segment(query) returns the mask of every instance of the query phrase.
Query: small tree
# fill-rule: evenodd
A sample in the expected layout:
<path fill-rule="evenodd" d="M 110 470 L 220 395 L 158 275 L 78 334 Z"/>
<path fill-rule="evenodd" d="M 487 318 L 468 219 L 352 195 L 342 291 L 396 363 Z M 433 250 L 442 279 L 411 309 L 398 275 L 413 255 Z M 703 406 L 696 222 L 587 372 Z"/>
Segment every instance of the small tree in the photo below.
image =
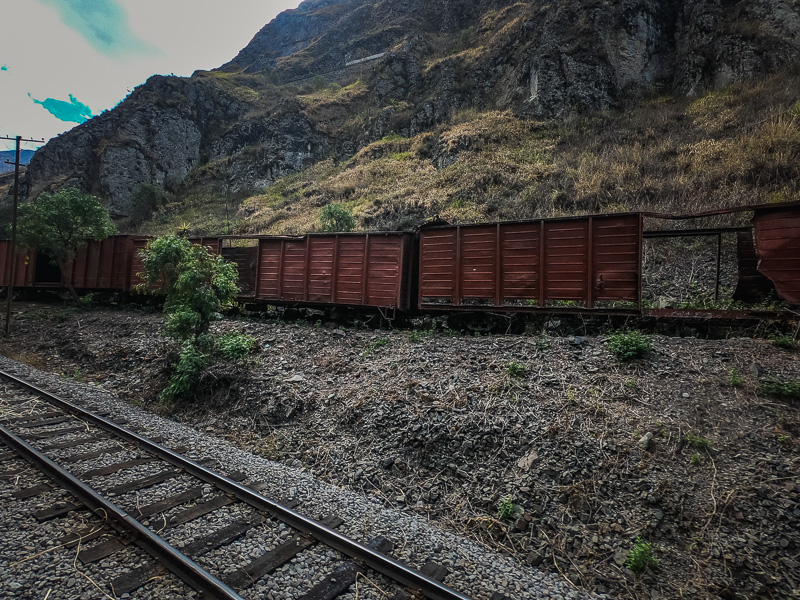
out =
<path fill-rule="evenodd" d="M 349 232 L 353 230 L 355 226 L 355 222 L 353 217 L 349 210 L 340 204 L 328 204 L 321 209 L 319 218 L 322 226 L 322 231 L 327 232 Z"/>
<path fill-rule="evenodd" d="M 180 345 L 179 358 L 170 382 L 161 395 L 162 399 L 169 401 L 186 395 L 196 386 L 204 370 L 212 365 L 220 358 L 235 360 L 247 354 L 255 344 L 254 338 L 235 333 L 228 333 L 220 336 L 209 333 L 211 321 L 220 319 L 222 310 L 232 305 L 239 290 L 237 285 L 238 273 L 235 264 L 209 252 L 207 248 L 170 234 L 151 241 L 141 253 L 144 267 L 142 289 L 165 296 L 166 333 Z"/>
<path fill-rule="evenodd" d="M 67 268 L 73 260 L 79 248 L 86 245 L 89 239 L 102 240 L 113 234 L 115 230 L 107 211 L 96 197 L 85 193 L 75 188 L 67 188 L 52 194 L 45 192 L 33 201 L 22 205 L 19 210 L 19 220 L 18 237 L 20 245 L 43 252 L 60 268 L 62 281 L 66 284 L 74 301 L 79 304 L 80 300 L 72 284 L 71 277 L 67 272 Z"/>

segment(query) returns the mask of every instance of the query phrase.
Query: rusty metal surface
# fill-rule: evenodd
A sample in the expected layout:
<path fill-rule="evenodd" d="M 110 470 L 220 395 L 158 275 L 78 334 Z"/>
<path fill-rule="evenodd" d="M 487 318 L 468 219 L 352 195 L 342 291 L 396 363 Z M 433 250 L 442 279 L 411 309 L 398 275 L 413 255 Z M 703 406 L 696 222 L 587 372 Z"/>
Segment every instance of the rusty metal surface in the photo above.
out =
<path fill-rule="evenodd" d="M 130 265 L 133 248 L 131 236 L 117 236 L 114 247 L 114 253 L 113 266 L 111 274 L 111 288 L 119 290 L 127 290 L 129 278 Z"/>
<path fill-rule="evenodd" d="M 131 248 L 129 235 L 118 235 L 99 241 L 91 241 L 77 251 L 75 258 L 67 270 L 66 276 L 71 278 L 73 286 L 79 289 L 107 289 L 126 290 L 127 286 Z M 62 285 L 61 274 L 57 266 L 51 264 L 46 255 L 22 250 L 17 252 L 17 261 L 15 286 L 22 287 L 49 288 L 57 288 Z M 2 268 L 0 275 L 0 285 L 6 284 L 10 242 L 3 240 L 0 243 L 0 264 Z"/>
<path fill-rule="evenodd" d="M 11 277 L 11 251 L 10 253 L 11 244 L 10 240 L 0 240 L 0 286 L 4 286 L 8 285 L 8 282 Z"/>
<path fill-rule="evenodd" d="M 534 306 L 545 307 L 555 302 L 575 303 L 591 308 L 596 301 L 617 301 L 638 303 L 640 295 L 641 241 L 641 218 L 637 213 L 614 216 L 499 223 L 489 225 L 434 227 L 420 231 L 419 306 L 435 308 L 458 306 L 474 308 L 487 307 L 508 310 L 527 310 Z"/>
<path fill-rule="evenodd" d="M 593 300 L 628 302 L 639 302 L 641 295 L 642 222 L 640 215 L 612 216 L 593 220 L 593 263 L 592 274 Z"/>
<path fill-rule="evenodd" d="M 571 221 L 544 222 L 544 300 L 581 301 L 587 305 L 591 304 L 587 297 L 589 286 L 587 276 L 591 259 L 590 252 L 591 245 L 589 240 L 590 218 Z"/>
<path fill-rule="evenodd" d="M 778 208 L 770 207 L 755 211 L 753 219 L 756 252 L 760 260 L 759 271 L 772 280 L 779 296 L 791 304 L 800 304 L 800 203 Z"/>
<path fill-rule="evenodd" d="M 675 229 L 661 230 L 648 230 L 643 232 L 643 238 L 649 238 L 687 237 L 710 236 L 728 233 L 738 233 L 751 231 L 749 227 L 720 227 L 718 228 Z"/>
<path fill-rule="evenodd" d="M 269 301 L 317 304 L 335 304 L 355 306 L 374 306 L 407 310 L 409 303 L 407 292 L 411 233 L 374 233 L 370 234 L 328 234 L 291 237 L 259 238 L 257 272 L 256 298 Z"/>
<path fill-rule="evenodd" d="M 110 237 L 101 241 L 91 240 L 77 252 L 68 276 L 71 277 L 73 287 L 81 289 L 120 289 L 124 284 L 129 248 L 128 249 L 129 236 L 120 235 Z"/>
<path fill-rule="evenodd" d="M 240 296 L 245 297 L 255 297 L 256 272 L 258 259 L 258 250 L 257 246 L 251 246 L 249 247 L 221 247 L 220 252 L 222 257 L 236 264 L 239 277 L 238 281 L 238 285 L 240 289 Z"/>
<path fill-rule="evenodd" d="M 189 238 L 189 242 L 203 246 L 204 246 L 213 254 L 220 254 L 222 246 L 221 238 L 217 237 L 199 237 L 195 238 Z"/>
<path fill-rule="evenodd" d="M 745 302 L 761 302 L 775 292 L 775 287 L 771 280 L 762 274 L 758 269 L 758 257 L 755 251 L 752 230 L 737 233 L 737 247 L 738 281 L 733 297 L 734 300 Z"/>
<path fill-rule="evenodd" d="M 14 270 L 14 287 L 29 287 L 33 285 L 35 266 L 35 256 L 23 249 L 16 252 L 11 252 L 11 244 L 10 240 L 0 240 L 0 268 L 2 268 L 2 273 L 0 273 L 0 285 L 7 286 L 11 276 L 12 264 L 13 259 L 16 263 Z"/>
<path fill-rule="evenodd" d="M 668 220 L 679 220 L 692 219 L 729 214 L 754 211 L 758 211 L 766 209 L 770 210 L 778 208 L 787 208 L 791 209 L 800 207 L 800 202 L 787 202 L 770 204 L 744 205 L 718 209 L 712 209 L 693 213 L 679 214 L 672 214 L 649 212 L 645 212 L 641 213 L 643 216 L 653 218 Z"/>

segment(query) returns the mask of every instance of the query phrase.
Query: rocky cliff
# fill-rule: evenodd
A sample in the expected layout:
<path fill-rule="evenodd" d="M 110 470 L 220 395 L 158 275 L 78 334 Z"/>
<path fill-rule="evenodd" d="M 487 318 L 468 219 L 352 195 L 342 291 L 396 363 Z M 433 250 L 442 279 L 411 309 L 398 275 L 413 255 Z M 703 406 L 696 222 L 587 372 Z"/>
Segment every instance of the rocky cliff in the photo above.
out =
<path fill-rule="evenodd" d="M 394 132 L 407 136 L 430 130 L 463 109 L 508 110 L 523 118 L 556 119 L 576 111 L 612 108 L 643 94 L 696 95 L 781 69 L 800 58 L 800 0 L 625 0 L 613 3 L 596 0 L 562 2 L 493 0 L 306 0 L 295 10 L 283 13 L 262 29 L 233 60 L 214 72 L 197 72 L 190 78 L 153 76 L 116 108 L 51 141 L 32 158 L 27 174 L 32 195 L 53 187 L 76 185 L 102 197 L 116 217 L 131 215 L 133 194 L 141 183 L 153 183 L 175 193 L 203 185 L 229 193 L 257 189 L 327 158 L 347 159 L 368 143 Z M 347 63 L 383 53 L 381 58 L 353 64 Z"/>

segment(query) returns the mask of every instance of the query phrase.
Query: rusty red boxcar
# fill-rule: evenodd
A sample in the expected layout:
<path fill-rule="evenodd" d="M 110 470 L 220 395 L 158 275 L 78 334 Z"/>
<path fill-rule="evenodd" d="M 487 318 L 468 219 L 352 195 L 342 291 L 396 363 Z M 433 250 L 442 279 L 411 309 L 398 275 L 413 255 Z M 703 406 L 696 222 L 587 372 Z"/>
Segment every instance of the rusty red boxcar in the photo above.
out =
<path fill-rule="evenodd" d="M 419 308 L 438 308 L 459 307 L 519 310 L 556 306 L 594 307 L 597 302 L 627 303 L 635 308 L 639 305 L 641 296 L 641 265 L 642 219 L 641 214 L 621 214 L 608 216 L 556 219 L 459 226 L 434 226 L 420 231 L 419 262 Z"/>
<path fill-rule="evenodd" d="M 0 273 L 0 285 L 6 286 L 11 278 L 12 268 L 12 261 L 17 264 L 13 264 L 13 285 L 16 287 L 32 287 L 34 283 L 34 265 L 29 252 L 25 250 L 18 250 L 15 254 L 11 250 L 11 242 L 3 239 L 0 243 L 0 268 L 2 268 L 2 273 Z"/>
<path fill-rule="evenodd" d="M 794 305 L 800 304 L 800 206 L 764 207 L 755 211 L 753 221 L 755 248 L 760 260 L 758 267 L 761 273 L 773 281 L 779 296 Z"/>
<path fill-rule="evenodd" d="M 130 235 L 116 235 L 101 241 L 91 240 L 77 252 L 75 258 L 65 274 L 75 288 L 90 290 L 126 290 L 129 276 L 130 258 L 132 248 Z M 18 287 L 59 288 L 64 284 L 59 268 L 51 263 L 50 259 L 43 253 L 20 249 L 15 254 L 14 285 Z M 10 242 L 3 240 L 0 244 L 0 265 L 3 265 L 3 272 L 0 276 L 0 285 L 5 285 L 10 272 Z"/>
<path fill-rule="evenodd" d="M 296 237 L 283 236 L 259 238 L 254 265 L 253 295 L 256 300 L 278 303 L 325 304 L 387 308 L 408 311 L 411 305 L 410 293 L 412 246 L 413 235 L 409 233 L 379 233 L 310 234 Z M 246 286 L 249 277 L 240 270 L 240 278 Z"/>

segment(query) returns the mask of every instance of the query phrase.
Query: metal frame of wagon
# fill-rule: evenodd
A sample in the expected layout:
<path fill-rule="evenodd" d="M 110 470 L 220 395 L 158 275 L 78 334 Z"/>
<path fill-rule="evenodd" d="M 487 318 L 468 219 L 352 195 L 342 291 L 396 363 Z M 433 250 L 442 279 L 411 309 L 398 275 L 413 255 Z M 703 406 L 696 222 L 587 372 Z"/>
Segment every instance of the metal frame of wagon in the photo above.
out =
<path fill-rule="evenodd" d="M 330 306 L 442 312 L 454 311 L 531 312 L 575 314 L 610 314 L 689 318 L 758 318 L 775 315 L 766 311 L 643 309 L 641 301 L 643 239 L 651 238 L 717 236 L 717 281 L 714 295 L 719 298 L 719 269 L 723 234 L 752 235 L 750 263 L 749 278 L 762 274 L 774 282 L 778 294 L 791 304 L 800 304 L 800 201 L 732 207 L 678 215 L 652 212 L 618 213 L 548 219 L 455 225 L 433 224 L 419 228 L 416 232 L 315 233 L 297 236 L 285 235 L 211 236 L 191 239 L 217 253 L 232 255 L 245 279 L 253 283 L 241 297 L 242 301 L 308 307 Z M 136 252 L 148 242 L 145 236 L 121 235 L 98 242 L 92 241 L 78 253 L 69 276 L 77 289 L 134 292 L 141 263 Z M 532 288 L 507 300 L 504 287 L 504 251 L 514 250 L 513 243 L 504 244 L 503 232 L 516 232 L 517 239 L 537 240 L 538 248 L 526 248 L 528 258 L 536 256 L 538 272 L 523 282 Z M 36 252 L 11 252 L 9 241 L 0 241 L 0 286 L 7 286 L 12 266 L 16 260 L 15 287 L 59 288 L 59 282 L 36 282 Z M 644 230 L 644 218 L 672 221 L 684 221 L 741 212 L 753 212 L 751 226 Z M 425 239 L 431 235 L 452 232 L 447 263 L 451 265 L 450 280 L 445 270 L 427 272 Z M 392 263 L 371 269 L 371 249 L 375 239 L 394 240 Z M 424 294 L 432 272 L 438 289 L 449 281 L 451 290 L 434 301 Z M 471 258 L 465 242 L 476 231 L 486 234 L 482 248 Z M 246 251 L 231 251 L 223 246 L 226 240 L 256 240 L 256 244 Z M 598 224 L 620 222 L 620 232 L 602 232 Z M 485 287 L 483 295 L 463 294 L 476 281 Z M 596 306 L 596 302 L 617 301 L 633 306 Z M 476 277 L 479 268 L 489 275 Z M 476 260 L 475 264 L 465 266 L 465 260 Z"/>

